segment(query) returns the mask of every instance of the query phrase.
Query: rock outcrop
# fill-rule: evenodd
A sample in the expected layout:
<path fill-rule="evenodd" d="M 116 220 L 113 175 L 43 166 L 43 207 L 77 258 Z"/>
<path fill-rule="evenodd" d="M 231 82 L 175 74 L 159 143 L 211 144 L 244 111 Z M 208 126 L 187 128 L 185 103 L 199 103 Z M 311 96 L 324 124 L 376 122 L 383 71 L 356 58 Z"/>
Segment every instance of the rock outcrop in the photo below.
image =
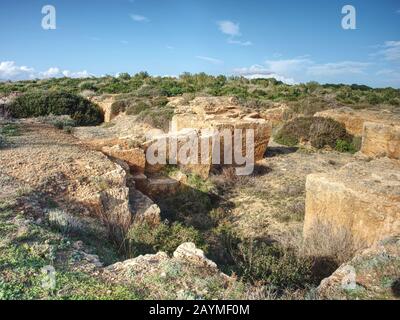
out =
<path fill-rule="evenodd" d="M 112 106 L 116 100 L 116 95 L 106 95 L 104 96 L 95 96 L 90 99 L 91 101 L 100 107 L 104 114 L 104 122 L 108 123 L 112 121 L 118 114 L 119 113 L 114 112 Z"/>
<path fill-rule="evenodd" d="M 367 122 L 373 122 L 383 124 L 391 124 L 395 123 L 400 124 L 400 115 L 391 112 L 386 110 L 377 111 L 373 110 L 354 110 L 350 108 L 343 108 L 328 110 L 321 112 L 315 114 L 316 117 L 324 117 L 333 119 L 341 123 L 345 126 L 347 131 L 351 134 L 355 136 L 361 137 L 363 135 L 364 123 Z"/>
<path fill-rule="evenodd" d="M 273 127 L 275 127 L 287 120 L 289 119 L 292 113 L 291 109 L 286 105 L 284 104 L 280 104 L 280 105 L 270 109 L 264 110 L 260 113 L 261 118 L 268 121 L 272 124 Z"/>
<path fill-rule="evenodd" d="M 140 148 L 132 148 L 124 149 L 121 142 L 121 144 L 117 144 L 111 147 L 106 146 L 100 149 L 102 152 L 108 156 L 114 158 L 121 160 L 128 164 L 128 165 L 133 172 L 140 173 L 144 173 L 145 171 L 146 162 L 144 150 Z"/>
<path fill-rule="evenodd" d="M 374 246 L 364 251 L 359 253 L 350 261 L 344 264 L 328 278 L 323 280 L 317 290 L 318 298 L 326 300 L 350 300 L 359 299 L 364 300 L 368 299 L 379 300 L 383 299 L 385 300 L 400 299 L 400 237 L 394 237 L 385 240 Z"/>
<path fill-rule="evenodd" d="M 178 132 L 183 129 L 214 129 L 220 131 L 227 129 L 233 132 L 236 129 L 250 129 L 254 130 L 255 144 L 255 160 L 258 161 L 264 157 L 271 135 L 272 128 L 270 123 L 263 119 L 258 113 L 250 114 L 246 113 L 241 110 L 239 102 L 235 98 L 227 97 L 203 97 L 196 98 L 190 102 L 188 106 L 181 106 L 177 108 L 172 121 L 172 126 L 173 130 Z"/>
<path fill-rule="evenodd" d="M 369 162 L 353 162 L 334 172 L 322 174 L 312 174 L 307 177 L 306 188 L 306 211 L 304 227 L 304 237 L 306 241 L 320 241 L 321 237 L 333 243 L 339 244 L 345 237 L 355 249 L 368 247 L 383 239 L 400 233 L 400 160 L 380 159 Z"/>
<path fill-rule="evenodd" d="M 370 157 L 388 157 L 394 159 L 400 159 L 400 121 L 398 125 L 391 125 L 387 124 L 370 122 L 365 122 L 364 127 L 363 136 L 361 152 L 366 155 Z"/>
<path fill-rule="evenodd" d="M 151 290 L 150 296 L 154 298 L 160 297 L 164 297 L 167 293 L 175 299 L 185 299 L 206 298 L 210 296 L 210 285 L 222 293 L 221 299 L 235 296 L 235 292 L 231 291 L 236 288 L 240 288 L 240 284 L 234 277 L 230 277 L 219 271 L 215 263 L 205 257 L 203 251 L 196 248 L 193 243 L 184 243 L 175 251 L 172 257 L 163 252 L 136 257 L 136 258 L 117 263 L 103 269 L 103 277 L 115 283 L 129 283 L 133 281 L 147 290 Z"/>
<path fill-rule="evenodd" d="M 197 249 L 194 243 L 184 243 L 177 248 L 173 255 L 175 259 L 202 267 L 211 268 L 217 268 L 217 265 L 212 261 L 206 258 L 203 251 L 199 249 Z"/>
<path fill-rule="evenodd" d="M 119 235 L 128 229 L 135 220 L 148 218 L 153 222 L 159 221 L 159 212 L 151 200 L 131 202 L 133 193 L 138 198 L 145 197 L 135 188 L 134 183 L 129 185 L 130 176 L 123 163 L 113 162 L 102 153 L 88 149 L 71 136 L 51 126 L 40 124 L 33 121 L 21 123 L 24 128 L 24 134 L 14 138 L 14 148 L 2 150 L 0 154 L 0 161 L 3 174 L 13 179 L 24 182 L 24 186 L 52 197 L 65 211 L 84 216 L 93 216 L 106 223 L 112 232 Z"/>

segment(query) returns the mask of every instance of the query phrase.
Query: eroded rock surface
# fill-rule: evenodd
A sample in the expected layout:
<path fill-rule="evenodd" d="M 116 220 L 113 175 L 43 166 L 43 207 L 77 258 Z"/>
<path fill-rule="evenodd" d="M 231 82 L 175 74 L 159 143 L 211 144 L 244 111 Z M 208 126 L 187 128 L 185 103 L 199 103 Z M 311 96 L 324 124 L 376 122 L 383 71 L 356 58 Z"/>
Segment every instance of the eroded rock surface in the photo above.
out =
<path fill-rule="evenodd" d="M 343 124 L 348 132 L 353 135 L 361 137 L 363 135 L 364 123 L 367 122 L 373 122 L 383 124 L 393 124 L 395 123 L 400 124 L 400 114 L 395 114 L 387 110 L 382 110 L 378 111 L 372 110 L 354 110 L 347 107 L 343 108 L 328 110 L 321 112 L 315 114 L 316 117 L 324 117 L 333 119 Z"/>
<path fill-rule="evenodd" d="M 89 149 L 73 137 L 51 126 L 41 124 L 34 122 L 25 121 L 18 124 L 24 128 L 22 136 L 10 137 L 10 147 L 2 150 L 0 154 L 1 171 L 3 176 L 24 188 L 24 192 L 28 194 L 45 194 L 53 198 L 64 209 L 75 214 L 95 216 L 106 223 L 117 232 L 127 230 L 134 220 L 136 212 L 131 209 L 136 207 L 130 205 L 130 193 L 138 191 L 127 186 L 129 176 L 122 166 L 108 159 L 104 154 Z M 7 195 L 7 189 L 0 190 L 0 199 L 3 192 Z M 148 203 L 148 210 L 152 207 L 154 203 Z M 146 215 L 143 207 L 141 214 Z"/>
<path fill-rule="evenodd" d="M 113 111 L 112 106 L 115 101 L 116 101 L 116 96 L 118 95 L 107 95 L 103 96 L 96 96 L 91 98 L 90 101 L 96 104 L 100 107 L 104 114 L 104 121 L 107 123 L 111 122 L 118 114 Z"/>
<path fill-rule="evenodd" d="M 235 298 L 239 295 L 239 290 L 243 290 L 240 283 L 234 278 L 220 272 L 214 263 L 206 258 L 201 250 L 197 249 L 193 243 L 183 243 L 175 252 L 171 258 L 164 251 L 151 255 L 140 256 L 136 258 L 114 264 L 104 269 L 103 276 L 113 282 L 118 283 L 124 283 L 135 282 L 148 292 L 148 297 L 152 299 L 163 298 L 167 297 L 174 299 L 202 299 L 210 297 L 212 288 L 224 287 L 224 291 L 220 293 L 219 299 Z"/>
<path fill-rule="evenodd" d="M 387 237 L 400 233 L 400 160 L 380 159 L 369 162 L 353 162 L 334 172 L 326 174 L 312 174 L 307 177 L 306 188 L 306 212 L 304 228 L 304 236 L 307 241 L 317 240 L 322 237 L 331 239 L 331 243 L 339 243 L 347 237 L 355 248 L 366 248 Z"/>
<path fill-rule="evenodd" d="M 370 157 L 387 157 L 395 159 L 400 159 L 400 121 L 398 125 L 393 125 L 380 123 L 370 122 L 365 122 L 364 127 L 363 138 L 361 152 L 366 155 Z"/>
<path fill-rule="evenodd" d="M 323 280 L 317 290 L 320 299 L 343 299 L 341 300 L 366 299 L 400 299 L 400 237 L 393 237 L 382 242 L 358 254 L 350 261 L 344 264 L 328 278 Z"/>
<path fill-rule="evenodd" d="M 250 114 L 246 113 L 241 110 L 240 105 L 236 99 L 231 97 L 200 97 L 194 99 L 186 106 L 181 106 L 176 109 L 176 113 L 172 121 L 172 126 L 173 130 L 178 132 L 183 129 L 214 129 L 220 132 L 223 130 L 229 130 L 233 133 L 235 129 L 250 129 L 254 130 L 255 157 L 255 161 L 262 160 L 268 146 L 272 128 L 270 123 L 260 117 L 258 113 Z"/>
<path fill-rule="evenodd" d="M 261 117 L 271 123 L 273 127 L 275 127 L 287 120 L 289 119 L 292 113 L 291 109 L 286 105 L 284 104 L 279 104 L 279 105 L 273 108 L 265 110 L 266 111 L 261 112 Z"/>

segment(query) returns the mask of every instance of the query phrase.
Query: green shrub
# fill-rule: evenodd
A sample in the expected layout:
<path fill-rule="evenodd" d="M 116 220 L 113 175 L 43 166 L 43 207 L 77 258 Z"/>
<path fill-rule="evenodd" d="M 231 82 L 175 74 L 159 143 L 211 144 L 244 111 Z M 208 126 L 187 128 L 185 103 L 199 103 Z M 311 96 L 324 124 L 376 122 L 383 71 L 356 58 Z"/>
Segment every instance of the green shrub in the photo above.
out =
<path fill-rule="evenodd" d="M 71 128 L 75 126 L 76 124 L 74 123 L 76 122 L 71 119 L 65 118 L 67 119 L 59 119 L 54 121 L 53 124 L 56 128 L 62 130 L 66 128 Z"/>
<path fill-rule="evenodd" d="M 351 143 L 351 138 L 345 129 L 344 125 L 332 119 L 315 117 L 310 128 L 310 142 L 312 146 L 319 149 L 329 146 L 335 148 L 338 140 L 346 141 Z"/>
<path fill-rule="evenodd" d="M 245 279 L 254 282 L 260 281 L 266 284 L 272 285 L 278 289 L 299 288 L 303 288 L 312 281 L 312 262 L 310 259 L 301 257 L 293 250 L 289 248 L 284 248 L 276 244 L 261 243 L 249 241 L 243 242 L 239 245 L 235 254 L 235 260 L 237 261 L 239 272 Z"/>
<path fill-rule="evenodd" d="M 4 135 L 5 136 L 16 136 L 20 135 L 20 130 L 18 125 L 14 124 L 6 124 L 0 127 L 0 134 Z"/>
<path fill-rule="evenodd" d="M 346 131 L 345 127 L 337 121 L 328 118 L 316 117 L 298 117 L 286 123 L 276 134 L 274 138 L 277 143 L 289 146 L 294 146 L 298 144 L 302 141 L 309 141 L 312 146 L 319 149 L 328 146 L 329 146 L 335 149 L 339 140 L 351 142 L 351 136 Z"/>
<path fill-rule="evenodd" d="M 188 242 L 194 242 L 199 248 L 204 248 L 204 242 L 199 232 L 192 227 L 188 227 L 176 222 L 171 225 L 163 223 L 157 226 L 156 227 L 145 222 L 143 223 L 134 225 L 128 233 L 127 238 L 130 247 L 129 251 L 134 257 L 143 254 L 153 254 L 162 251 L 171 254 L 183 243 Z"/>
<path fill-rule="evenodd" d="M 10 111 L 12 116 L 18 118 L 24 118 L 46 116 L 51 114 L 56 115 L 70 115 L 77 125 L 96 125 L 103 122 L 104 116 L 99 108 L 83 97 L 73 94 L 65 92 L 34 92 L 25 94 L 15 99 L 10 105 Z"/>
<path fill-rule="evenodd" d="M 119 101 L 115 101 L 111 106 L 111 110 L 112 114 L 118 114 L 122 112 L 125 112 L 128 104 L 128 101 L 126 100 L 117 100 Z"/>
<path fill-rule="evenodd" d="M 152 126 L 159 129 L 168 130 L 170 121 L 171 121 L 174 114 L 174 108 L 164 107 L 162 108 L 148 108 L 140 113 L 138 117 L 138 120 L 147 123 Z"/>
<path fill-rule="evenodd" d="M 302 140 L 310 140 L 310 128 L 314 120 L 314 117 L 298 117 L 286 123 L 277 133 L 274 138 L 276 142 L 281 143 L 279 144 L 290 146 L 294 146 L 298 144 Z"/>
<path fill-rule="evenodd" d="M 359 137 L 354 137 L 351 142 L 343 140 L 338 140 L 336 146 L 335 150 L 339 152 L 346 153 L 351 153 L 353 154 L 357 152 L 361 149 L 361 143 L 362 139 Z"/>
<path fill-rule="evenodd" d="M 146 110 L 149 109 L 149 105 L 144 102 L 140 101 L 136 103 L 135 103 L 127 108 L 126 111 L 127 115 L 137 115 Z"/>

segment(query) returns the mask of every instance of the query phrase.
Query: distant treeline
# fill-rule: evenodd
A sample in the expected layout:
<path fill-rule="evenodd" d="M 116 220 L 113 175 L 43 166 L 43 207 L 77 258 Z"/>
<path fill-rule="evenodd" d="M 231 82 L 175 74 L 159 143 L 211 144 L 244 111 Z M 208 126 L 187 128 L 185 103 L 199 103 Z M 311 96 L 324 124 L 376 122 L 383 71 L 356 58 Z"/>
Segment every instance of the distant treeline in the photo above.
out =
<path fill-rule="evenodd" d="M 27 93 L 41 91 L 62 91 L 85 96 L 105 94 L 130 94 L 140 97 L 168 97 L 186 94 L 197 95 L 228 96 L 235 96 L 241 100 L 250 107 L 255 108 L 261 107 L 271 102 L 285 102 L 293 105 L 295 110 L 301 113 L 308 114 L 328 108 L 333 108 L 343 106 L 349 106 L 355 108 L 361 108 L 384 105 L 395 108 L 400 107 L 400 90 L 392 88 L 372 88 L 364 85 L 326 84 L 322 85 L 316 82 L 312 82 L 301 84 L 289 85 L 275 79 L 254 79 L 250 80 L 243 77 L 212 76 L 204 73 L 195 74 L 185 73 L 176 78 L 172 77 L 153 77 L 144 71 L 131 76 L 127 73 L 122 73 L 117 77 L 109 76 L 81 79 L 65 78 L 47 79 L 0 83 L 0 95 L 5 95 L 15 92 Z"/>

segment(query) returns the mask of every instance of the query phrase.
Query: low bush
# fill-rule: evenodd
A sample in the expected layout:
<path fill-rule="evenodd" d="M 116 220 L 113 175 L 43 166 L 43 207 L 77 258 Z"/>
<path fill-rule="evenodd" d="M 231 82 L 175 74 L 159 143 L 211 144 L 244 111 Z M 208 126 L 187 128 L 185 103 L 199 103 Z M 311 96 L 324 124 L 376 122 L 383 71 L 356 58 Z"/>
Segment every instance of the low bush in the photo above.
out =
<path fill-rule="evenodd" d="M 166 106 L 165 107 L 159 108 L 149 108 L 141 112 L 138 117 L 138 120 L 146 123 L 156 128 L 158 128 L 164 130 L 168 130 L 169 128 L 170 121 L 172 120 L 174 113 L 174 109 Z"/>
<path fill-rule="evenodd" d="M 6 124 L 0 127 L 0 134 L 2 134 L 4 136 L 16 136 L 20 135 L 20 130 L 18 125 L 14 124 L 10 123 L 12 124 Z"/>
<path fill-rule="evenodd" d="M 314 120 L 314 117 L 300 117 L 292 120 L 286 123 L 277 133 L 274 138 L 276 142 L 285 145 L 290 146 L 294 146 L 298 144 L 302 140 L 310 140 L 310 128 Z"/>
<path fill-rule="evenodd" d="M 127 238 L 129 245 L 129 253 L 133 256 L 137 256 L 143 254 L 153 254 L 162 251 L 171 254 L 183 243 L 188 242 L 193 242 L 198 247 L 205 249 L 204 242 L 200 233 L 192 227 L 188 227 L 176 222 L 170 225 L 163 223 L 157 226 L 156 227 L 145 222 L 143 223 L 134 225 L 128 232 Z"/>
<path fill-rule="evenodd" d="M 137 115 L 146 110 L 149 109 L 149 105 L 144 102 L 140 101 L 134 104 L 129 106 L 126 110 L 127 115 Z"/>
<path fill-rule="evenodd" d="M 342 141 L 339 143 L 342 147 L 346 141 L 346 143 L 351 144 L 352 136 L 347 133 L 345 127 L 337 121 L 328 118 L 316 117 L 299 117 L 287 122 L 276 134 L 274 138 L 277 143 L 288 146 L 294 146 L 303 141 L 309 141 L 313 147 L 320 149 L 329 146 L 333 148 L 337 147 L 339 141 Z"/>
<path fill-rule="evenodd" d="M 240 243 L 235 254 L 235 258 L 240 274 L 247 280 L 254 282 L 262 282 L 273 286 L 278 289 L 284 289 L 303 288 L 312 282 L 312 263 L 311 259 L 299 256 L 293 249 L 287 248 L 275 244 L 261 243 L 248 241 Z"/>
<path fill-rule="evenodd" d="M 346 153 L 351 153 L 353 154 L 360 150 L 356 146 L 353 142 L 349 142 L 344 140 L 338 140 L 336 144 L 335 150 L 339 152 Z"/>
<path fill-rule="evenodd" d="M 323 148 L 326 146 L 330 146 L 331 148 L 335 148 L 338 140 L 345 141 L 351 143 L 352 138 L 347 132 L 344 125 L 332 119 L 315 117 L 310 128 L 310 141 L 312 146 L 319 149 Z"/>
<path fill-rule="evenodd" d="M 6 140 L 1 134 L 0 137 L 0 149 L 6 146 Z"/>
<path fill-rule="evenodd" d="M 24 118 L 46 116 L 51 114 L 56 115 L 70 115 L 77 125 L 96 125 L 103 122 L 104 116 L 99 108 L 88 100 L 78 95 L 65 92 L 34 92 L 25 94 L 17 98 L 11 103 L 9 108 L 12 116 L 16 118 Z"/>

